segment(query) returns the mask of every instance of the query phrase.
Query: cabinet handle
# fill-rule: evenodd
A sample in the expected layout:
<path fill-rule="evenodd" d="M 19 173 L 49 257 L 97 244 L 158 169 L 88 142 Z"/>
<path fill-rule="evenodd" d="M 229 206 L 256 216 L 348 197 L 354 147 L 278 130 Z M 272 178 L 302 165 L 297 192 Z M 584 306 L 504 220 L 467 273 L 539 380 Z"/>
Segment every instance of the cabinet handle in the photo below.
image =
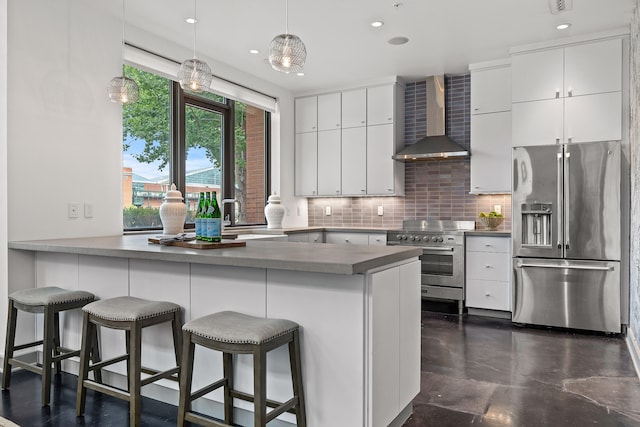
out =
<path fill-rule="evenodd" d="M 317 128 L 315 126 L 311 128 L 315 130 Z"/>
<path fill-rule="evenodd" d="M 560 144 L 560 139 L 558 138 L 556 138 L 556 144 Z"/>
<path fill-rule="evenodd" d="M 489 297 L 491 295 L 488 291 L 487 293 L 486 291 L 485 296 Z"/>
<path fill-rule="evenodd" d="M 556 91 L 555 98 L 559 98 L 560 92 L 560 91 L 557 87 Z"/>
<path fill-rule="evenodd" d="M 491 265 L 487 264 L 486 266 L 485 264 L 485 268 L 492 268 Z"/>
<path fill-rule="evenodd" d="M 364 193 L 367 191 L 365 189 L 361 189 L 361 192 Z"/>
<path fill-rule="evenodd" d="M 568 90 L 568 96 L 571 97 L 572 95 L 572 90 L 570 87 Z"/>
<path fill-rule="evenodd" d="M 345 242 L 348 243 L 349 241 L 349 239 L 345 239 Z"/>
<path fill-rule="evenodd" d="M 485 247 L 491 247 L 492 245 L 488 243 L 487 244 L 486 242 Z"/>
<path fill-rule="evenodd" d="M 336 190 L 336 194 L 340 194 L 340 190 Z"/>
<path fill-rule="evenodd" d="M 386 190 L 389 192 L 393 192 L 393 190 L 391 189 Z"/>
<path fill-rule="evenodd" d="M 474 108 L 474 111 L 478 111 L 481 109 L 479 108 Z"/>
<path fill-rule="evenodd" d="M 336 123 L 336 127 L 340 127 L 340 126 L 339 122 L 337 125 Z"/>
<path fill-rule="evenodd" d="M 315 195 L 316 193 L 316 191 L 314 190 L 312 190 L 312 194 Z"/>
<path fill-rule="evenodd" d="M 568 141 L 569 144 L 572 143 L 572 138 L 570 137 L 569 136 Z"/>
<path fill-rule="evenodd" d="M 386 120 L 390 121 L 394 120 L 390 117 Z"/>
<path fill-rule="evenodd" d="M 363 119 L 360 123 L 364 124 L 365 122 Z"/>

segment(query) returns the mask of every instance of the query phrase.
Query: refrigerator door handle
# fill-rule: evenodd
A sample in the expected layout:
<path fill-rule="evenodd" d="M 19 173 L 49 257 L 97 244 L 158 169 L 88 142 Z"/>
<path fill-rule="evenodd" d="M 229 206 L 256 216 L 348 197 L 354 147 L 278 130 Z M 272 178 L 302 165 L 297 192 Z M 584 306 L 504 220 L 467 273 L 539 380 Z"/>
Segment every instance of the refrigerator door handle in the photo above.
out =
<path fill-rule="evenodd" d="M 557 248 L 562 250 L 562 239 L 561 241 L 562 233 L 562 169 L 562 152 L 557 152 L 557 187 L 556 191 L 557 197 L 556 213 L 557 223 Z"/>
<path fill-rule="evenodd" d="M 570 152 L 568 152 L 568 148 L 566 148 L 565 159 L 565 168 L 564 191 L 564 197 L 565 201 L 563 209 L 565 218 L 564 223 L 564 236 L 565 248 L 568 252 L 570 248 L 570 211 L 571 213 L 570 204 Z"/>
<path fill-rule="evenodd" d="M 608 271 L 613 271 L 615 267 L 611 266 L 598 266 L 576 265 L 568 265 L 546 264 L 524 263 L 517 263 L 516 266 L 518 268 L 525 268 L 529 267 L 536 268 L 547 268 L 562 269 L 585 270 Z"/>

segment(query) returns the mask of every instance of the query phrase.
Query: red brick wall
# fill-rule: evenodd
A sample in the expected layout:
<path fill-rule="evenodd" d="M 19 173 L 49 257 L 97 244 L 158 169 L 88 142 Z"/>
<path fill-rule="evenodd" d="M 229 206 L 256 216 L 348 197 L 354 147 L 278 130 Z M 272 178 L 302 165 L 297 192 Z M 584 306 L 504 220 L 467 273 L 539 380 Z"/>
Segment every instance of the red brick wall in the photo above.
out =
<path fill-rule="evenodd" d="M 265 114 L 263 110 L 247 105 L 246 112 L 246 189 L 247 193 L 246 210 L 246 223 L 264 223 L 265 167 Z"/>

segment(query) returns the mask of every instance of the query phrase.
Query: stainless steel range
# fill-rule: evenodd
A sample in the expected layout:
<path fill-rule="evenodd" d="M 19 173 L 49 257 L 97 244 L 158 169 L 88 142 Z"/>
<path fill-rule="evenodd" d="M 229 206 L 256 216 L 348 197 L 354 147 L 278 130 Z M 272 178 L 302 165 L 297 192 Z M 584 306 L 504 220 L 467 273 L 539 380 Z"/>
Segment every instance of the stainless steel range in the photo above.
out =
<path fill-rule="evenodd" d="M 387 245 L 418 246 L 423 249 L 423 254 L 420 258 L 421 262 L 421 271 L 422 297 L 430 299 L 442 299 L 458 301 L 458 314 L 462 314 L 464 306 L 465 263 L 464 232 L 475 228 L 475 221 L 441 221 L 419 220 L 404 220 L 402 230 L 391 230 L 387 232 Z"/>

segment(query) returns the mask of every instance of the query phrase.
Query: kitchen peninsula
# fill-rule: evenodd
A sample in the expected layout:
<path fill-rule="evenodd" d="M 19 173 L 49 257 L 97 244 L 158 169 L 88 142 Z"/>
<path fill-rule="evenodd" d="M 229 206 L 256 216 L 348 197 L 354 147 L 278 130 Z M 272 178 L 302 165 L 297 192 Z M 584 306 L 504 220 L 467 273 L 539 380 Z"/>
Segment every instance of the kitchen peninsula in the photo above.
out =
<path fill-rule="evenodd" d="M 248 240 L 246 247 L 200 250 L 148 244 L 146 236 L 110 236 L 104 237 L 10 242 L 11 291 L 29 287 L 56 286 L 93 292 L 100 298 L 128 295 L 150 299 L 173 301 L 185 308 L 185 321 L 221 310 L 234 310 L 252 315 L 294 320 L 301 325 L 302 362 L 309 426 L 377 426 L 400 425 L 412 412 L 412 401 L 420 387 L 420 249 L 379 246 L 359 246 Z M 289 398 L 291 391 L 287 353 L 280 349 L 270 353 L 268 360 L 268 394 L 274 400 Z M 171 342 L 162 342 L 159 330 L 151 329 L 143 339 L 143 366 L 171 365 Z M 80 314 L 72 313 L 62 320 L 64 346 L 78 346 L 80 332 Z M 122 337 L 104 330 L 101 339 L 102 357 L 108 358 L 119 354 L 124 346 Z M 168 382 L 143 394 L 175 403 L 177 384 Z M 251 391 L 250 359 L 239 358 L 238 386 L 242 390 Z M 194 389 L 200 387 L 221 369 L 221 357 L 206 356 L 214 362 L 193 377 L 202 379 L 202 385 L 195 381 Z M 213 393 L 196 409 L 219 416 L 221 396 Z M 117 383 L 125 368 L 117 365 L 108 380 Z M 292 422 L 287 413 L 280 420 Z M 75 371 L 75 366 L 66 366 L 68 370 Z"/>

